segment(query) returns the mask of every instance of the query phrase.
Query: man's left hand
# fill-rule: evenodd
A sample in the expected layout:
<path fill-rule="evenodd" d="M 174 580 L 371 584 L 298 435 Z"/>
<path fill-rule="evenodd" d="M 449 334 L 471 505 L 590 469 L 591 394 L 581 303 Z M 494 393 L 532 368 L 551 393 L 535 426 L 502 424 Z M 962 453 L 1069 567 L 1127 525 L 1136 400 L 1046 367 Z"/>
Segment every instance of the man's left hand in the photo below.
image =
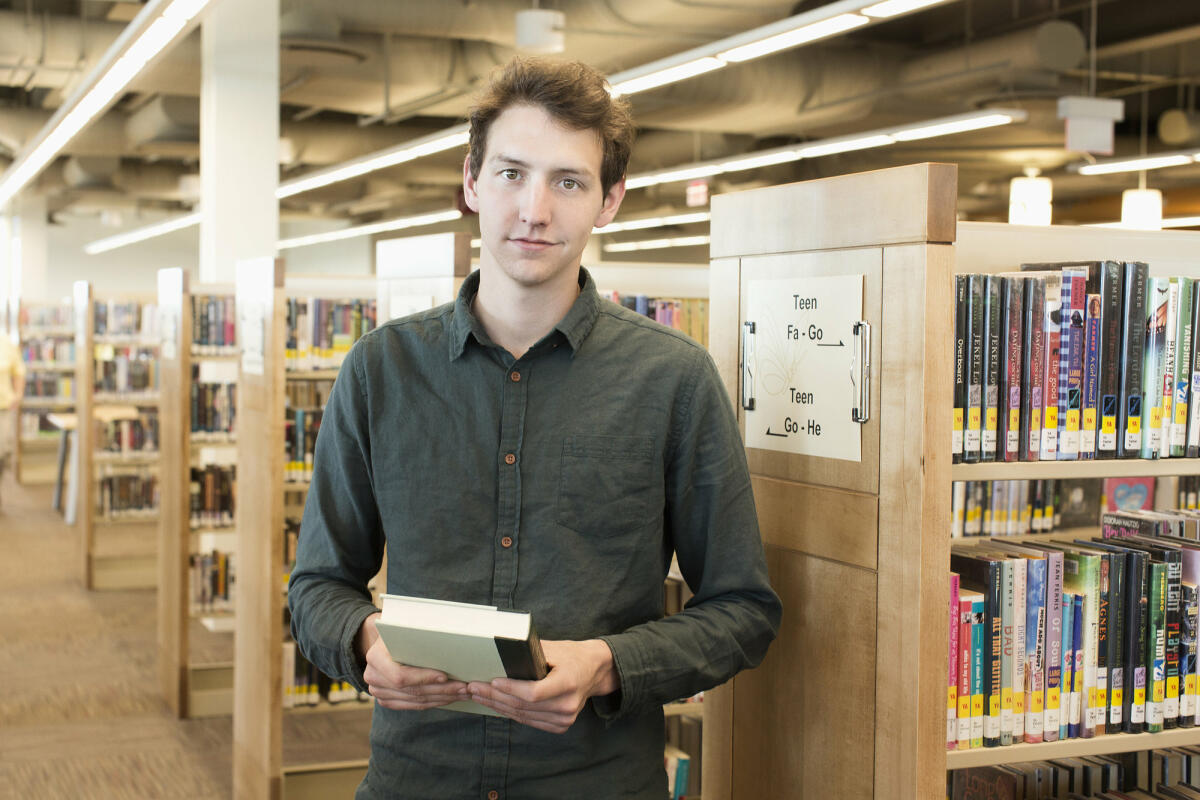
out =
<path fill-rule="evenodd" d="M 473 682 L 468 685 L 472 700 L 520 723 L 552 733 L 563 733 L 571 726 L 590 697 L 610 694 L 620 688 L 610 649 L 604 641 L 596 639 L 584 641 L 542 641 L 543 652 L 551 669 L 545 678 L 539 681 L 496 679 L 489 683 Z"/>

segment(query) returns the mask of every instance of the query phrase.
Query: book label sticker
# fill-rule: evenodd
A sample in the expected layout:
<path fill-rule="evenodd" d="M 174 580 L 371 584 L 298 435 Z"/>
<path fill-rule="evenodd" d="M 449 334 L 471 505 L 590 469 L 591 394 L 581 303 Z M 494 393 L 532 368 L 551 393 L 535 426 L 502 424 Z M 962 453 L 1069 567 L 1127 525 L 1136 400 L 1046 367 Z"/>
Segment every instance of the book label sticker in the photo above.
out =
<path fill-rule="evenodd" d="M 754 405 L 744 412 L 746 447 L 857 462 L 861 461 L 862 425 L 852 419 L 852 410 L 858 406 L 858 376 L 851 374 L 852 365 L 857 363 L 854 324 L 862 319 L 864 274 L 821 277 L 798 275 L 789 278 L 749 280 L 745 295 L 745 321 L 755 323 L 753 361 L 745 371 Z M 878 264 L 878 252 L 838 253 L 839 266 L 855 269 L 853 261 L 861 259 L 863 271 Z M 965 444 L 969 450 L 978 439 L 979 423 L 974 406 L 968 414 Z M 799 272 L 813 260 L 829 260 L 829 255 L 787 256 L 788 266 Z"/>

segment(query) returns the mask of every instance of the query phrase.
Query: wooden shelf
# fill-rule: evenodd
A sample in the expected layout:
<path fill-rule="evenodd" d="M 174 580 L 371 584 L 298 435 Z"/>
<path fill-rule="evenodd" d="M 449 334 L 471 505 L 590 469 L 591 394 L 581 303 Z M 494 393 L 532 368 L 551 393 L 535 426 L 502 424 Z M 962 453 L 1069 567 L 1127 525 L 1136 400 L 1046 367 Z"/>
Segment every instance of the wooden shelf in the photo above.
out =
<path fill-rule="evenodd" d="M 157 462 L 160 455 L 158 451 L 130 452 L 125 453 L 105 451 L 96 451 L 93 455 L 93 462 L 98 465 L 117 464 L 140 464 Z"/>
<path fill-rule="evenodd" d="M 34 371 L 74 372 L 76 364 L 65 362 L 31 361 L 26 363 L 27 370 Z"/>
<path fill-rule="evenodd" d="M 237 440 L 235 433 L 216 432 L 204 432 L 194 431 L 189 434 L 189 440 L 192 448 L 197 448 L 207 446 L 236 445 Z"/>
<path fill-rule="evenodd" d="M 1200 745 L 1200 728 L 1194 727 L 1164 731 L 1160 733 L 1126 734 L 1111 734 L 1088 739 L 1072 739 L 1058 742 L 1031 744 L 1024 743 L 1001 747 L 946 751 L 947 769 L 956 769 L 1059 758 L 1174 747 L 1186 745 Z"/>
<path fill-rule="evenodd" d="M 138 334 L 102 334 L 98 333 L 93 335 L 93 342 L 96 344 L 105 344 L 121 346 L 154 347 L 158 346 L 158 341 L 151 338 L 145 338 Z"/>
<path fill-rule="evenodd" d="M 676 702 L 663 705 L 664 717 L 673 717 L 680 716 L 698 719 L 703 719 L 704 707 L 703 703 Z"/>
<path fill-rule="evenodd" d="M 93 397 L 95 404 L 128 404 L 144 406 L 151 405 L 158 405 L 160 401 L 160 396 L 158 392 L 96 392 Z"/>
<path fill-rule="evenodd" d="M 952 481 L 1001 480 L 1030 480 L 1068 478 L 1077 479 L 1115 477 L 1167 476 L 1183 474 L 1200 474 L 1200 459 L 1169 458 L 1165 459 L 1119 459 L 1072 461 L 1049 461 L 1004 463 L 954 464 L 951 469 Z"/>
<path fill-rule="evenodd" d="M 285 376 L 286 380 L 330 380 L 336 379 L 339 369 L 321 369 L 319 370 L 302 370 L 286 371 Z"/>
<path fill-rule="evenodd" d="M 23 397 L 20 401 L 20 406 L 24 409 L 56 409 L 74 406 L 74 398 L 47 398 Z"/>
<path fill-rule="evenodd" d="M 56 433 L 53 438 L 49 437 L 30 437 L 22 438 L 20 443 L 23 450 L 53 450 L 57 449 L 59 441 L 59 437 Z"/>
<path fill-rule="evenodd" d="M 373 705 L 371 702 L 360 702 L 356 700 L 348 700 L 336 704 L 323 701 L 315 705 L 302 705 L 283 708 L 284 713 L 293 715 L 320 714 L 351 711 L 371 710 Z"/>
<path fill-rule="evenodd" d="M 70 327 L 55 327 L 51 328 L 27 328 L 21 331 L 20 338 L 22 342 L 45 338 L 66 338 L 73 337 L 75 333 L 74 329 Z"/>
<path fill-rule="evenodd" d="M 310 487 L 312 481 L 286 481 L 282 483 L 284 492 L 306 492 Z"/>

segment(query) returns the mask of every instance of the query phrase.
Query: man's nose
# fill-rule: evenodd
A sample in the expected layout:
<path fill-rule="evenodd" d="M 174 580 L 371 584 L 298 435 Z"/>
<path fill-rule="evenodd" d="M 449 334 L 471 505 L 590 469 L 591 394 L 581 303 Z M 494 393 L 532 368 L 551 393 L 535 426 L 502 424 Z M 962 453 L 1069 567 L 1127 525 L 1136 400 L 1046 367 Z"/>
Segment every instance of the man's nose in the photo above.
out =
<path fill-rule="evenodd" d="M 547 187 L 540 181 L 530 181 L 522 193 L 520 212 L 522 222 L 531 226 L 539 226 L 547 224 L 550 218 L 550 193 Z"/>

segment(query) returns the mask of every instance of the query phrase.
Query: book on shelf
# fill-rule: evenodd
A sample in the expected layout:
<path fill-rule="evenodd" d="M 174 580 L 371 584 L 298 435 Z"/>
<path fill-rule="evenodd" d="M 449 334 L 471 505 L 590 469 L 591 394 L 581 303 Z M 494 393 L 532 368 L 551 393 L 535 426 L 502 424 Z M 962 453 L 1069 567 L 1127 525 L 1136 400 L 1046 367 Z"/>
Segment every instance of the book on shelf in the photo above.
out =
<path fill-rule="evenodd" d="M 140 409 L 136 418 L 96 422 L 96 451 L 128 455 L 139 453 L 157 452 L 159 448 L 159 416 L 156 409 Z"/>
<path fill-rule="evenodd" d="M 666 326 L 680 331 L 702 345 L 707 346 L 708 338 L 708 300 L 703 298 L 690 298 L 684 299 L 651 297 L 644 294 L 629 294 L 613 291 L 602 293 L 602 296 L 611 301 Z"/>
<path fill-rule="evenodd" d="M 22 359 L 27 365 L 42 364 L 73 366 L 75 361 L 75 344 L 73 338 L 35 336 L 23 339 L 20 350 Z"/>
<path fill-rule="evenodd" d="M 323 704 L 334 706 L 359 705 L 369 708 L 373 701 L 370 696 L 359 692 L 348 682 L 334 680 L 325 675 L 303 656 L 293 641 L 289 640 L 283 644 L 283 693 L 282 708 L 314 707 Z"/>
<path fill-rule="evenodd" d="M 383 610 L 376 627 L 392 658 L 398 662 L 411 666 L 440 670 L 454 680 L 486 682 L 499 677 L 538 681 L 549 672 L 531 615 L 524 612 L 503 610 L 488 606 L 386 594 L 382 596 Z M 461 701 L 447 705 L 447 709 L 494 716 L 497 712 L 471 701 Z"/>
<path fill-rule="evenodd" d="M 56 331 L 55 335 L 62 335 L 62 331 L 69 330 L 74 323 L 73 308 L 68 304 L 38 305 L 22 304 L 18 313 L 18 326 L 23 335 L 39 336 L 46 335 L 44 331 L 49 330 Z"/>
<path fill-rule="evenodd" d="M 307 298 L 288 298 L 286 305 L 285 363 L 288 370 L 313 370 L 338 368 L 355 342 L 377 325 L 376 301 L 372 299 L 332 299 L 311 297 Z"/>
<path fill-rule="evenodd" d="M 141 346 L 125 346 L 106 344 L 95 345 L 95 360 L 94 392 L 99 393 L 144 393 L 158 391 L 158 371 L 157 356 L 153 348 Z"/>
<path fill-rule="evenodd" d="M 232 553 L 214 549 L 206 552 L 191 553 L 189 557 L 189 585 L 190 609 L 193 614 L 201 614 L 217 612 L 232 612 L 236 598 L 235 590 L 236 586 L 235 557 Z"/>
<path fill-rule="evenodd" d="M 224 351 L 236 346 L 236 319 L 234 297 L 228 296 L 203 294 L 191 296 L 192 310 L 192 325 L 191 340 L 193 348 L 197 353 L 208 354 Z"/>
<path fill-rule="evenodd" d="M 127 466 L 116 467 L 107 465 L 101 468 L 95 500 L 95 513 L 97 518 L 114 521 L 144 519 L 156 515 L 159 507 L 159 491 L 157 475 L 151 470 L 144 467 L 131 468 Z"/>
<path fill-rule="evenodd" d="M 323 414 L 322 410 L 307 410 L 303 408 L 289 409 L 285 421 L 285 482 L 302 482 L 311 481 L 316 440 Z"/>
<path fill-rule="evenodd" d="M 1063 503 L 1060 499 L 1061 488 L 1066 482 L 1054 479 L 1034 480 L 980 481 L 957 481 L 952 483 L 951 496 L 951 536 L 955 539 L 965 537 L 1019 535 L 1053 531 L 1063 526 Z M 1071 527 L 1075 520 L 1067 516 L 1067 527 Z"/>
<path fill-rule="evenodd" d="M 675 746 L 668 744 L 664 750 L 664 767 L 667 773 L 668 785 L 668 800 L 680 800 L 685 796 L 689 782 L 691 758 L 686 752 Z"/>
<path fill-rule="evenodd" d="M 68 373 L 28 371 L 26 377 L 23 399 L 28 400 L 61 400 L 67 402 L 74 402 L 74 376 Z"/>
<path fill-rule="evenodd" d="M 115 337 L 155 341 L 158 337 L 158 317 L 156 305 L 132 301 L 110 300 L 111 301 L 95 300 L 93 306 L 93 334 L 102 337 Z"/>
<path fill-rule="evenodd" d="M 1050 800 L 1060 798 L 1076 800 L 1195 800 L 1200 797 L 1200 749 L 1191 745 L 1160 749 L 1071 757 L 1062 757 L 1016 763 L 958 769 L 947 774 L 946 793 L 949 800 Z"/>
<path fill-rule="evenodd" d="M 189 521 L 192 528 L 228 527 L 233 525 L 235 517 L 236 479 L 236 467 L 210 464 L 190 469 L 189 492 Z"/>

